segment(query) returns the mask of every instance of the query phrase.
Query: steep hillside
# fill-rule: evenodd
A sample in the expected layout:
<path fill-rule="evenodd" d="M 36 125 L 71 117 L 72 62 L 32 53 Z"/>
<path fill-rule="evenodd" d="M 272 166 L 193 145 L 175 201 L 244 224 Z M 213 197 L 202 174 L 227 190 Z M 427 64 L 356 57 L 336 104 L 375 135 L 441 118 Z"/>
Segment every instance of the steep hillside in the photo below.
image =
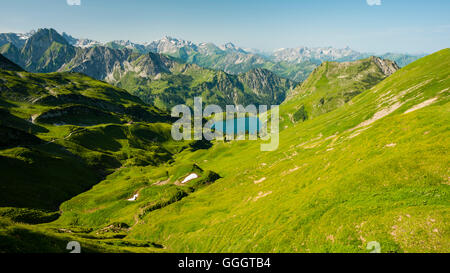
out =
<path fill-rule="evenodd" d="M 66 41 L 66 39 L 53 29 L 39 29 L 38 31 L 28 35 L 23 39 L 19 39 L 20 43 L 15 40 L 17 39 L 3 39 L 3 43 L 0 42 L 0 53 L 9 59 L 22 67 L 28 71 L 33 72 L 45 73 L 50 72 L 55 72 L 64 64 L 72 59 L 75 55 L 75 48 Z"/>
<path fill-rule="evenodd" d="M 290 93 L 282 108 L 282 115 L 285 123 L 303 121 L 331 111 L 343 105 L 359 94 L 369 89 L 399 69 L 399 68 L 394 62 L 374 57 L 353 62 L 346 62 L 342 63 L 332 62 L 326 62 L 321 65 L 309 76 L 307 80 Z"/>
<path fill-rule="evenodd" d="M 75 228 L 97 230 L 102 227 L 129 240 L 158 242 L 169 252 L 364 252 L 369 241 L 380 242 L 382 252 L 446 252 L 449 247 L 449 166 L 450 112 L 450 77 L 450 50 L 446 49 L 424 58 L 398 71 L 372 88 L 355 97 L 344 106 L 308 121 L 296 124 L 280 133 L 280 148 L 272 153 L 260 152 L 260 141 L 217 143 L 208 150 L 182 151 L 168 166 L 123 170 L 116 173 L 93 189 L 63 204 L 61 218 L 47 227 L 52 229 Z M 205 188 L 185 194 L 180 181 L 187 176 L 181 174 L 201 172 L 212 168 L 223 177 Z M 130 204 L 122 200 L 138 193 L 138 202 Z M 196 187 L 196 183 L 187 182 L 186 186 Z"/>
<path fill-rule="evenodd" d="M 134 215 L 157 209 L 178 201 L 198 190 L 215 182 L 221 176 L 208 169 L 202 169 L 193 164 L 178 168 L 168 167 L 179 152 L 207 149 L 212 145 L 208 142 L 198 141 L 173 141 L 171 134 L 171 117 L 165 112 L 145 104 L 138 98 L 121 89 L 78 73 L 63 73 L 35 74 L 22 71 L 7 71 L 0 68 L 0 170 L 2 177 L 0 184 L 0 252 L 66 252 L 67 241 L 77 240 L 83 244 L 83 252 L 162 252 L 162 245 L 149 241 L 123 239 L 122 232 L 128 228 L 121 223 L 111 225 L 107 218 L 98 217 L 88 228 L 80 227 L 86 220 L 81 217 L 77 220 L 70 219 L 70 229 L 42 227 L 36 224 L 52 222 L 60 217 L 62 203 L 90 189 L 105 189 L 122 195 L 124 199 L 117 208 L 117 201 L 100 202 L 104 208 L 101 214 L 110 212 L 127 213 L 132 224 Z M 165 187 L 155 186 L 151 189 L 141 191 L 134 197 L 134 187 L 149 187 L 151 181 L 168 175 L 175 180 L 188 176 L 191 172 L 196 172 L 196 179 L 186 188 L 180 182 Z M 93 186 L 106 179 L 111 182 L 117 179 L 114 187 Z M 142 206 L 141 200 L 147 200 L 144 211 L 137 210 L 137 205 Z M 153 205 L 147 202 L 152 199 L 156 201 Z"/>
<path fill-rule="evenodd" d="M 205 252 L 366 252 L 367 242 L 376 241 L 380 243 L 382 252 L 446 252 L 449 248 L 449 189 L 450 90 L 450 49 L 445 49 L 422 59 L 398 71 L 371 89 L 353 98 L 347 105 L 309 121 L 298 124 L 281 132 L 279 150 L 269 153 L 260 152 L 258 142 L 241 142 L 217 144 L 212 149 L 178 156 L 177 162 L 194 162 L 204 169 L 215 165 L 223 179 L 174 205 L 149 213 L 133 228 L 127 238 L 154 240 L 162 243 L 170 251 Z"/>

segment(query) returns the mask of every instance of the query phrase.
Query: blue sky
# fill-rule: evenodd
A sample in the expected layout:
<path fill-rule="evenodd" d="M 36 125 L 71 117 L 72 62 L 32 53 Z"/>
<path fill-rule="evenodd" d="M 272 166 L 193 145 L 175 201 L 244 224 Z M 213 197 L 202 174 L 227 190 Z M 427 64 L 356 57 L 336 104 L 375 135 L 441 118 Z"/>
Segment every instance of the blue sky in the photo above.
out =
<path fill-rule="evenodd" d="M 450 46 L 450 0 L 255 0 L 81 0 L 81 4 L 77 5 L 80 0 L 16 0 L 2 2 L 1 7 L 3 16 L 0 17 L 0 32 L 24 32 L 42 27 L 52 27 L 61 32 L 64 31 L 76 37 L 107 41 L 117 39 L 130 40 L 136 42 L 152 41 L 167 35 L 197 42 L 212 42 L 220 44 L 230 41 L 242 47 L 250 47 L 265 50 L 302 46 L 320 46 L 349 47 L 361 51 L 380 53 L 385 52 L 430 53 Z"/>

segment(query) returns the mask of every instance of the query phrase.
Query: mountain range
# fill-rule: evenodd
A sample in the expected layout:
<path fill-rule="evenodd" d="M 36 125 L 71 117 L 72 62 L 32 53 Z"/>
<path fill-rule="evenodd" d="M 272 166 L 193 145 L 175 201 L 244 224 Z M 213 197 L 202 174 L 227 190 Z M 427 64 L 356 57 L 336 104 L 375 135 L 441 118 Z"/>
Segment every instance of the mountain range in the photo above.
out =
<path fill-rule="evenodd" d="M 22 48 L 18 48 L 12 34 L 3 36 L 10 38 L 0 48 L 0 53 L 21 66 L 27 71 L 43 73 L 60 71 L 79 72 L 99 80 L 103 80 L 126 89 L 132 93 L 137 95 L 146 102 L 166 110 L 178 104 L 185 104 L 192 106 L 192 96 L 203 96 L 205 103 L 213 103 L 222 106 L 230 104 L 279 104 L 285 99 L 286 95 L 297 83 L 278 76 L 266 69 L 260 68 L 251 69 L 239 75 L 235 75 L 220 71 L 201 67 L 195 64 L 186 63 L 172 56 L 153 52 L 140 52 L 134 48 L 114 42 L 108 44 L 82 47 L 76 45 L 80 42 L 65 34 L 61 35 L 53 29 L 40 29 L 25 40 Z M 162 43 L 149 45 L 156 49 L 169 48 L 167 44 Z"/>
<path fill-rule="evenodd" d="M 272 52 L 263 53 L 257 50 L 247 49 L 228 43 L 218 46 L 212 43 L 196 43 L 167 36 L 155 41 L 140 44 L 129 41 L 119 40 L 108 42 L 100 42 L 89 39 L 79 39 L 63 32 L 62 37 L 71 45 L 75 47 L 86 48 L 97 46 L 104 46 L 116 49 L 127 49 L 144 54 L 150 52 L 168 55 L 176 58 L 185 63 L 196 64 L 204 68 L 219 70 L 232 74 L 239 74 L 257 68 L 266 68 L 279 76 L 284 77 L 296 82 L 303 82 L 313 70 L 324 61 L 335 61 L 342 62 L 368 58 L 373 55 L 394 61 L 401 67 L 405 66 L 421 57 L 426 56 L 422 54 L 417 55 L 388 53 L 380 55 L 370 53 L 362 53 L 348 48 L 338 49 L 330 47 L 322 47 L 312 48 L 304 47 L 279 49 Z M 24 44 L 36 31 L 25 34 L 5 33 L 0 35 L 0 46 L 10 43 L 18 49 L 22 48 Z M 14 60 L 12 53 L 2 52 L 9 58 Z"/>

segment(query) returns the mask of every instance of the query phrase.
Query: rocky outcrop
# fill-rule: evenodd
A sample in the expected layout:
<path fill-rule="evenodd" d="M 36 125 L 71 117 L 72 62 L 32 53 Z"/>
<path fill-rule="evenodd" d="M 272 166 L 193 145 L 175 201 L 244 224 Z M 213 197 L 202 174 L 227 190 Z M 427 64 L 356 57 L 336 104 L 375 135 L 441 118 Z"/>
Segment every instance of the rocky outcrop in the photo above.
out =
<path fill-rule="evenodd" d="M 383 73 L 384 75 L 389 76 L 396 72 L 396 71 L 400 69 L 400 67 L 394 61 L 382 59 L 378 57 L 372 56 L 371 59 L 380 69 Z"/>
<path fill-rule="evenodd" d="M 295 83 L 291 81 L 277 76 L 273 73 L 265 69 L 257 68 L 245 73 L 238 75 L 239 80 L 246 86 L 248 86 L 252 90 L 254 94 L 266 101 L 266 104 L 279 104 L 284 101 L 286 95 L 291 89 L 295 87 Z"/>

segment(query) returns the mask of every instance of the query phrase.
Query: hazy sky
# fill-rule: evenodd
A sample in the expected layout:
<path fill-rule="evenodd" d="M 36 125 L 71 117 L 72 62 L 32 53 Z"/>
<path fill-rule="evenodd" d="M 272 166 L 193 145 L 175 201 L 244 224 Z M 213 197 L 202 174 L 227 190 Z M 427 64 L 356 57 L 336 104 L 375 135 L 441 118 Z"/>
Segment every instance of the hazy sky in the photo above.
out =
<path fill-rule="evenodd" d="M 120 39 L 141 42 L 156 40 L 166 35 L 198 42 L 212 42 L 220 44 L 230 41 L 240 46 L 269 50 L 280 48 L 304 46 L 319 46 L 350 47 L 357 50 L 377 53 L 388 52 L 430 53 L 450 46 L 450 0 L 257 0 L 22 0 L 6 1 L 1 2 L 0 32 L 25 32 L 42 27 L 52 27 L 61 32 L 66 32 L 78 38 L 89 38 L 102 41 Z"/>

